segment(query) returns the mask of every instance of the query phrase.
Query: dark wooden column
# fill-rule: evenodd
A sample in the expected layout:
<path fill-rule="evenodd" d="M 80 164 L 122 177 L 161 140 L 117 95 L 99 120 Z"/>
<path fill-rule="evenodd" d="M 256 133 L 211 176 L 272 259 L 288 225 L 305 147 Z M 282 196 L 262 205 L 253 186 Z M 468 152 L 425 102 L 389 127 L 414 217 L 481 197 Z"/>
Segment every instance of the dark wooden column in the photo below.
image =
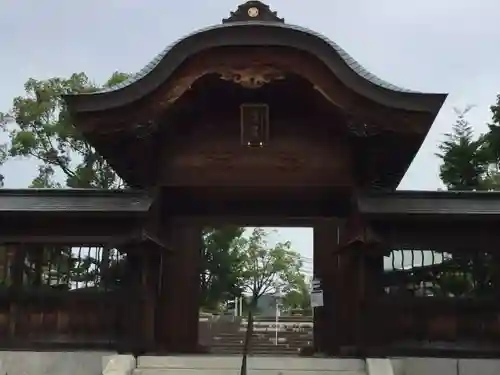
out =
<path fill-rule="evenodd" d="M 140 351 L 140 334 L 141 316 L 140 312 L 142 304 L 140 299 L 141 295 L 141 284 L 140 286 L 142 259 L 138 246 L 129 244 L 121 246 L 121 250 L 127 254 L 124 263 L 124 269 L 122 285 L 118 293 L 118 315 L 119 319 L 118 330 L 118 345 L 117 349 L 119 353 L 135 353 Z"/>
<path fill-rule="evenodd" d="M 162 259 L 161 274 L 161 285 L 159 307 L 159 312 L 157 320 L 159 344 L 162 351 L 170 353 L 195 353 L 199 351 L 198 344 L 199 306 L 200 291 L 201 233 L 201 227 L 186 219 L 180 219 L 174 218 L 166 224 L 165 232 L 168 237 L 169 251 L 165 253 Z"/>
<path fill-rule="evenodd" d="M 385 341 L 389 339 L 391 335 L 390 329 L 384 324 L 387 320 L 392 318 L 385 309 L 381 309 L 377 303 L 384 294 L 383 280 L 382 280 L 384 269 L 384 256 L 382 243 L 360 243 L 356 244 L 360 256 L 362 277 L 361 284 L 361 297 L 360 326 L 360 331 L 357 333 L 359 349 L 363 355 L 367 355 L 367 351 L 375 347 L 381 347 Z"/>
<path fill-rule="evenodd" d="M 337 309 L 342 305 L 342 301 L 338 299 L 336 281 L 337 266 L 337 261 L 334 255 L 338 245 L 338 235 L 339 219 L 335 218 L 328 218 L 326 219 L 316 219 L 314 226 L 314 249 L 313 253 L 314 271 L 314 278 L 320 278 L 323 290 L 324 307 L 319 307 L 314 309 L 314 346 L 315 352 L 320 352 L 332 355 L 337 354 L 336 325 L 336 318 Z"/>
<path fill-rule="evenodd" d="M 160 244 L 146 238 L 134 238 L 119 247 L 126 255 L 123 285 L 119 292 L 119 314 L 120 318 L 118 351 L 127 353 L 142 354 L 156 350 L 155 339 L 155 327 L 154 323 L 159 285 L 161 254 L 164 249 Z"/>
<path fill-rule="evenodd" d="M 361 293 L 361 283 L 362 281 L 360 253 L 349 247 L 347 248 L 339 248 L 336 255 L 338 262 L 338 268 L 336 276 L 336 296 L 338 303 L 337 308 L 335 333 L 337 341 L 338 348 L 343 355 L 356 355 L 358 349 L 357 344 L 357 338 L 359 333 L 360 327 Z"/>
<path fill-rule="evenodd" d="M 378 329 L 382 321 L 373 318 L 378 317 L 378 312 L 373 303 L 379 291 L 380 281 L 380 274 L 383 270 L 383 258 L 382 245 L 379 238 L 357 213 L 354 213 L 340 229 L 339 244 L 336 254 L 338 260 L 337 285 L 337 299 L 342 302 L 337 312 L 336 327 L 336 335 L 341 354 L 354 355 L 361 355 L 367 347 L 371 345 L 375 336 L 385 335 Z"/>
<path fill-rule="evenodd" d="M 141 332 L 142 332 L 141 338 L 143 343 L 144 352 L 155 352 L 157 348 L 156 338 L 156 325 L 155 323 L 158 310 L 157 306 L 160 286 L 161 256 L 166 249 L 151 243 L 144 249 L 149 251 L 142 264 L 142 299 L 143 307 L 141 312 L 142 318 Z"/>

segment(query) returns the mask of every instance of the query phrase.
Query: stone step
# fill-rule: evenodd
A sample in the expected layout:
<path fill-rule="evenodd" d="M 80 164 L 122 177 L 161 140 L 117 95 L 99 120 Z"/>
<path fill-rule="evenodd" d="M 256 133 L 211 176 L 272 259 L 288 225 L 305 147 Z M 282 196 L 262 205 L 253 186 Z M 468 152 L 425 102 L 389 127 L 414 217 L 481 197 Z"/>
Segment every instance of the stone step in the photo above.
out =
<path fill-rule="evenodd" d="M 353 359 L 323 358 L 296 358 L 273 356 L 250 356 L 247 363 L 248 375 L 355 375 L 366 375 L 366 369 L 365 361 Z M 159 357 L 139 357 L 134 375 L 240 375 L 241 356 L 219 355 L 211 356 L 181 356 Z"/>
<path fill-rule="evenodd" d="M 268 345 L 270 346 L 255 346 L 250 349 L 250 352 L 254 353 L 257 351 L 263 351 L 267 352 L 278 351 L 297 351 L 300 347 L 280 346 Z M 219 346 L 211 346 L 210 349 L 225 349 L 238 350 L 239 353 L 243 350 L 243 345 L 236 346 L 236 345 L 232 346 L 223 345 Z"/>
<path fill-rule="evenodd" d="M 315 328 L 311 325 L 301 324 L 279 324 L 280 329 L 303 329 L 312 330 Z M 255 324 L 257 325 L 253 325 L 254 329 L 273 328 L 273 329 L 277 326 L 274 324 Z M 246 329 L 248 325 L 244 324 L 240 324 L 242 325 L 232 325 L 233 328 L 241 328 Z"/>
<path fill-rule="evenodd" d="M 303 327 L 291 327 L 287 328 L 279 327 L 278 331 L 281 332 L 301 333 L 306 332 L 311 332 L 315 331 L 311 328 Z M 255 332 L 275 332 L 277 328 L 273 327 L 257 327 L 252 330 Z M 245 332 L 247 331 L 246 327 L 241 327 L 241 328 L 232 332 Z"/>
<path fill-rule="evenodd" d="M 289 340 L 287 341 L 300 340 L 312 340 L 314 336 L 312 335 L 278 335 L 278 339 Z M 217 341 L 230 340 L 244 340 L 247 335 L 217 335 L 212 338 Z M 251 339 L 255 341 L 258 340 L 267 340 L 272 339 L 273 341 L 276 337 L 276 335 L 251 335 Z"/>
<path fill-rule="evenodd" d="M 313 327 L 305 326 L 296 327 L 298 326 L 279 326 L 279 330 L 285 331 L 314 331 Z M 254 331 L 262 331 L 275 330 L 275 326 L 274 326 L 268 325 L 270 326 L 255 326 L 253 327 Z M 238 326 L 236 327 L 231 327 L 232 329 L 242 331 L 240 330 L 246 331 L 247 326 Z"/>
<path fill-rule="evenodd" d="M 256 352 L 258 353 L 254 353 L 251 355 L 268 356 L 282 357 L 291 358 L 299 358 L 299 354 L 296 352 Z M 211 354 L 209 355 L 241 355 L 241 353 L 240 352 L 230 351 L 214 351 L 209 353 Z"/>
<path fill-rule="evenodd" d="M 282 342 L 283 343 L 302 342 L 313 341 L 313 337 L 294 338 L 278 337 L 278 343 Z M 213 338 L 212 342 L 245 342 L 245 337 L 217 337 Z M 251 340 L 252 343 L 265 342 L 275 342 L 275 337 L 273 336 L 271 337 L 252 337 Z"/>
<path fill-rule="evenodd" d="M 311 339 L 295 340 L 283 340 L 278 339 L 278 345 L 303 345 L 315 341 Z M 238 340 L 215 340 L 210 342 L 210 345 L 237 345 L 242 344 L 246 341 L 243 338 Z M 249 343 L 253 346 L 262 345 L 271 345 L 269 344 L 275 345 L 276 343 L 274 338 L 271 338 L 263 340 L 253 340 Z"/>
<path fill-rule="evenodd" d="M 253 353 L 254 354 L 258 352 L 268 353 L 277 352 L 297 352 L 301 349 L 297 347 L 255 347 L 250 349 L 249 353 Z M 217 346 L 209 348 L 211 352 L 219 350 L 228 350 L 232 352 L 241 353 L 243 352 L 243 346 Z"/>
<path fill-rule="evenodd" d="M 303 329 L 299 330 L 289 329 L 280 329 L 279 328 L 278 333 L 283 333 L 289 335 L 312 335 L 314 331 L 311 329 Z M 222 331 L 222 330 L 218 333 L 221 335 L 239 335 L 244 334 L 248 331 L 245 329 L 238 329 L 240 330 L 232 331 Z M 268 328 L 270 329 L 255 329 L 253 330 L 253 334 L 274 334 L 277 330 L 273 328 Z"/>
<path fill-rule="evenodd" d="M 248 353 L 252 355 L 263 354 L 269 355 L 281 353 L 292 354 L 296 355 L 300 354 L 300 348 L 254 348 Z M 221 353 L 242 354 L 244 348 L 240 347 L 213 347 L 208 351 L 211 353 Z"/>
<path fill-rule="evenodd" d="M 286 343 L 281 343 L 277 346 L 273 343 L 269 342 L 271 343 L 253 344 L 252 343 L 251 348 L 255 349 L 256 348 L 264 348 L 268 349 L 273 348 L 301 348 L 306 347 L 312 345 L 312 342 L 307 342 L 290 344 Z M 241 348 L 245 345 L 242 343 L 212 343 L 208 348 L 218 348 L 222 347 L 235 348 Z"/>
<path fill-rule="evenodd" d="M 248 355 L 263 355 L 284 356 L 298 356 L 301 352 L 297 349 L 281 349 L 277 350 L 252 350 Z M 242 355 L 242 349 L 237 350 L 236 348 L 212 348 L 210 351 L 211 354 L 218 354 L 220 355 L 225 354 Z"/>
<path fill-rule="evenodd" d="M 274 347 L 254 347 L 250 349 L 249 353 L 255 354 L 258 353 L 265 353 L 284 352 L 288 352 L 299 353 L 303 346 L 278 347 L 272 346 Z M 243 345 L 239 346 L 213 346 L 207 349 L 211 352 L 218 351 L 230 351 L 233 353 L 243 353 Z"/>
<path fill-rule="evenodd" d="M 297 340 L 297 341 L 312 340 L 314 335 L 292 336 L 294 335 L 278 335 L 278 340 L 294 341 Z M 245 340 L 245 335 L 218 335 L 213 337 L 213 341 L 232 341 Z M 252 335 L 251 339 L 252 341 L 267 340 L 275 340 L 276 335 Z"/>
<path fill-rule="evenodd" d="M 289 337 L 293 338 L 295 337 L 299 338 L 304 337 L 311 337 L 315 336 L 313 334 L 301 333 L 296 333 L 278 332 L 278 336 L 281 337 Z M 232 338 L 232 337 L 236 338 L 245 337 L 247 333 L 243 332 L 239 333 L 218 333 L 213 336 L 216 337 L 225 337 Z M 252 337 L 274 337 L 276 336 L 275 332 L 268 332 L 266 333 L 254 333 L 253 332 Z"/>
<path fill-rule="evenodd" d="M 285 345 L 289 346 L 294 345 L 302 345 L 313 342 L 313 338 L 291 339 L 278 338 L 278 345 Z M 225 338 L 223 339 L 214 339 L 211 343 L 211 345 L 237 345 L 245 343 L 245 338 Z M 253 338 L 250 343 L 252 346 L 267 345 L 271 345 L 276 346 L 275 337 L 269 337 L 267 338 Z"/>
<path fill-rule="evenodd" d="M 280 322 L 304 322 L 313 323 L 313 321 L 312 317 L 290 316 L 286 317 L 282 316 L 278 318 L 279 323 Z M 253 317 L 255 322 L 260 322 L 264 321 L 265 322 L 270 322 L 268 321 L 274 322 L 276 318 L 277 317 L 271 316 L 264 317 L 262 316 Z"/>
<path fill-rule="evenodd" d="M 305 322 L 280 322 L 277 326 L 284 327 L 303 327 L 310 328 L 314 327 L 314 324 Z M 255 322 L 253 327 L 275 327 L 277 323 L 273 322 Z M 231 323 L 225 325 L 228 325 L 235 326 L 246 327 L 248 323 L 244 322 L 243 322 L 239 324 Z M 220 324 L 222 323 L 217 323 Z"/>
<path fill-rule="evenodd" d="M 239 340 L 237 341 L 215 341 L 210 343 L 210 346 L 236 346 L 244 344 L 244 340 Z M 297 346 L 306 345 L 313 342 L 312 340 L 304 340 L 300 341 L 291 341 L 293 342 L 285 341 L 278 341 L 278 346 Z M 276 346 L 274 339 L 272 340 L 253 342 L 252 341 L 250 345 L 254 347 L 257 346 L 264 346 L 269 345 Z"/>
<path fill-rule="evenodd" d="M 149 368 L 147 369 L 136 369 L 133 371 L 133 375 L 240 375 L 240 369 L 195 369 L 185 368 L 181 369 L 177 368 L 153 369 Z M 289 370 L 267 369 L 247 369 L 247 375 L 367 375 L 366 371 L 362 370 L 356 371 L 358 370 L 337 371 L 333 370 L 324 371 L 306 370 Z"/>
<path fill-rule="evenodd" d="M 250 356 L 251 355 L 264 354 L 268 355 L 269 354 L 284 353 L 297 355 L 300 354 L 301 348 L 295 347 L 289 348 L 254 348 L 249 351 Z M 222 353 L 222 352 L 234 354 L 242 354 L 244 348 L 240 347 L 213 347 L 209 349 L 209 353 Z"/>

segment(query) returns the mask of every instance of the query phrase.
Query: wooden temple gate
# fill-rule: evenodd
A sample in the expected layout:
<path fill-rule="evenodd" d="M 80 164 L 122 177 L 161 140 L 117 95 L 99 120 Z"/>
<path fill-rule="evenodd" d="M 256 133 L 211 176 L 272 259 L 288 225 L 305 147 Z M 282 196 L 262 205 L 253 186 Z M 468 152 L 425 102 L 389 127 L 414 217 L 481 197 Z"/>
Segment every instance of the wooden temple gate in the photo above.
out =
<path fill-rule="evenodd" d="M 125 352 L 180 353 L 209 352 L 209 348 L 198 347 L 198 316 L 200 224 L 207 222 L 220 224 L 231 216 L 177 216 L 176 220 L 170 219 L 161 239 L 148 235 L 146 228 L 155 200 L 143 192 L 119 192 L 56 190 L 1 190 L 0 195 L 2 210 L 0 261 L 0 348 L 36 350 L 107 348 Z M 285 225 L 313 225 L 316 274 L 323 282 L 325 306 L 315 312 L 315 350 L 331 355 L 416 355 L 497 357 L 500 353 L 499 256 L 496 250 L 500 237 L 494 230 L 497 224 L 496 216 L 486 215 L 487 209 L 496 212 L 500 203 L 500 197 L 473 193 L 440 193 L 397 192 L 388 194 L 358 195 L 345 219 L 320 217 L 282 220 Z M 463 205 L 470 201 L 484 213 L 463 213 Z M 299 217 L 300 211 L 313 206 L 309 203 L 290 212 Z M 246 223 L 255 224 L 259 217 L 254 216 Z M 451 211 L 443 217 L 441 211 L 444 207 Z M 85 204 L 87 212 L 80 211 Z"/>
<path fill-rule="evenodd" d="M 444 347 L 458 351 L 457 341 L 481 343 L 482 353 L 494 353 L 498 339 L 497 256 L 494 252 L 497 196 L 402 193 L 394 192 L 421 144 L 447 95 L 417 93 L 391 85 L 367 72 L 334 43 L 312 31 L 287 24 L 259 1 L 245 2 L 221 24 L 190 35 L 162 53 L 140 73 L 119 86 L 99 92 L 64 96 L 75 126 L 128 184 L 131 190 L 102 192 L 97 190 L 4 190 L 0 192 L 0 246 L 2 289 L 0 296 L 0 344 L 4 347 L 107 347 L 126 352 L 185 353 L 207 351 L 198 345 L 201 227 L 219 221 L 285 225 L 299 219 L 314 228 L 314 270 L 324 289 L 324 307 L 315 312 L 315 351 L 333 355 L 390 354 L 406 348 L 410 353 L 426 350 L 441 354 Z M 413 260 L 397 267 L 386 262 L 399 252 Z M 418 252 L 442 257 L 440 261 L 414 262 Z M 464 290 L 456 289 L 454 275 L 460 275 Z M 438 342 L 442 346 L 425 346 L 426 341 Z"/>
<path fill-rule="evenodd" d="M 184 353 L 207 352 L 198 346 L 201 228 L 203 223 L 219 224 L 228 221 L 229 216 L 193 216 L 194 212 L 185 211 L 187 217 L 179 214 L 155 218 L 155 212 L 175 212 L 176 206 L 164 206 L 161 199 L 155 199 L 141 191 L 61 190 L 16 190 L 2 189 L 0 193 L 1 218 L 0 243 L 0 348 L 33 350 L 76 349 L 113 349 L 123 352 Z M 336 243 L 336 230 L 331 230 L 331 221 L 319 218 L 299 222 L 315 226 L 316 257 L 327 266 L 333 264 L 323 257 L 326 248 Z M 332 331 L 326 314 L 317 315 L 317 327 Z M 159 237 L 148 235 L 152 231 L 151 222 L 163 228 Z M 279 222 L 297 226 L 297 221 L 282 217 Z M 325 335 L 318 335 L 318 348 L 327 343 Z M 293 214 L 298 215 L 309 206 L 295 207 Z M 323 267 L 315 267 L 325 274 L 333 274 Z M 176 207 L 185 210 L 185 202 Z M 247 221 L 259 219 L 254 216 Z"/>

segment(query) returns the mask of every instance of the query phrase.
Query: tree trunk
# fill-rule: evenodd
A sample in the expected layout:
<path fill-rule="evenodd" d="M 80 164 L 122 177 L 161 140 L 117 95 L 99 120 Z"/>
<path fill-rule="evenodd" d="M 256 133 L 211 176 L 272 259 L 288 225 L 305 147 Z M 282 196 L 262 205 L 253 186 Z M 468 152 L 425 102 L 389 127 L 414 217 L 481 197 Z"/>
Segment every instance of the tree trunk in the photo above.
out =
<path fill-rule="evenodd" d="M 253 319 L 254 313 L 253 315 L 254 310 L 257 306 L 257 297 L 253 296 L 250 304 L 248 312 L 247 327 L 244 344 L 243 348 L 242 365 L 241 363 L 240 375 L 247 375 L 247 358 L 250 348 L 251 342 L 253 335 Z"/>

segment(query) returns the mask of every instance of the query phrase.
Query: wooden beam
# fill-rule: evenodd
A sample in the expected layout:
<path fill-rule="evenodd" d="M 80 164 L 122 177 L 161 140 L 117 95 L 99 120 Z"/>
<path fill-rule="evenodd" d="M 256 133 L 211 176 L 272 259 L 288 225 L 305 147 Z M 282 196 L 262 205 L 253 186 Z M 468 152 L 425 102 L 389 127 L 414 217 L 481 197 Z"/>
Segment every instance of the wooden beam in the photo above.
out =
<path fill-rule="evenodd" d="M 0 244 L 15 244 L 19 243 L 32 244 L 36 243 L 43 244 L 62 244 L 80 246 L 103 246 L 112 243 L 119 243 L 124 242 L 130 238 L 128 235 L 83 235 L 38 235 L 0 235 Z"/>

